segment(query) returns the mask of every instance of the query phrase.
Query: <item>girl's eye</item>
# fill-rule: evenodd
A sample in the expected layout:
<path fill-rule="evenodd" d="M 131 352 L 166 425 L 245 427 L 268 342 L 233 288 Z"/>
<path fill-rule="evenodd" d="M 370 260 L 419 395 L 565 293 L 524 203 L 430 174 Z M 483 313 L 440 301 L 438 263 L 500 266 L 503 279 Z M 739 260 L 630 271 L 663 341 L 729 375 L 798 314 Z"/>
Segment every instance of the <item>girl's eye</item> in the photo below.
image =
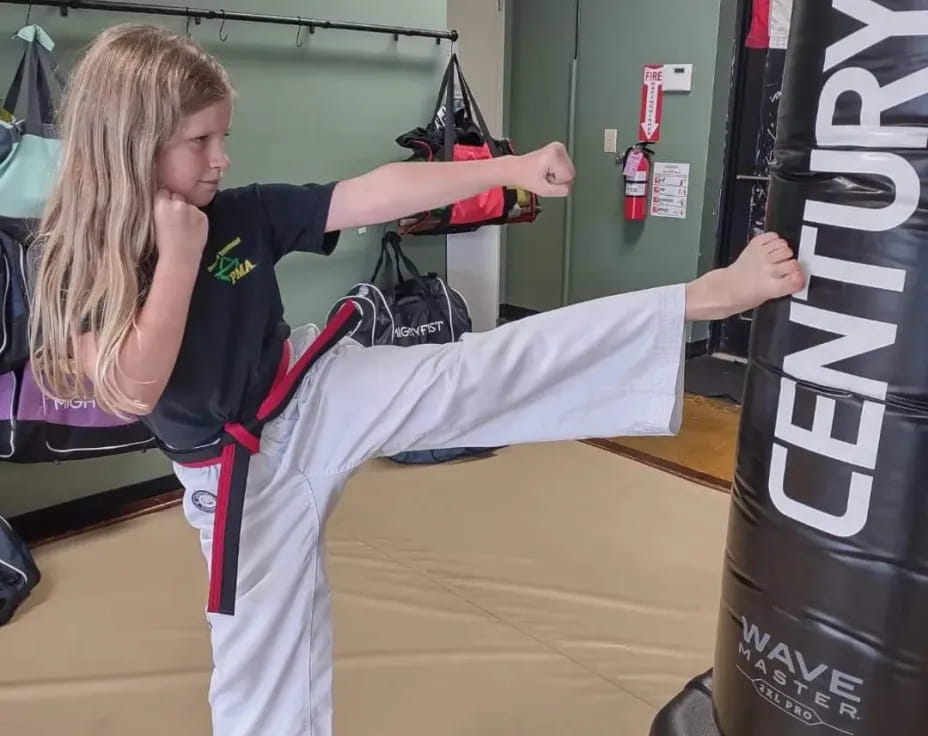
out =
<path fill-rule="evenodd" d="M 194 142 L 199 144 L 207 142 L 208 136 L 203 135 L 205 136 L 202 136 L 196 137 L 192 139 L 193 141 Z"/>

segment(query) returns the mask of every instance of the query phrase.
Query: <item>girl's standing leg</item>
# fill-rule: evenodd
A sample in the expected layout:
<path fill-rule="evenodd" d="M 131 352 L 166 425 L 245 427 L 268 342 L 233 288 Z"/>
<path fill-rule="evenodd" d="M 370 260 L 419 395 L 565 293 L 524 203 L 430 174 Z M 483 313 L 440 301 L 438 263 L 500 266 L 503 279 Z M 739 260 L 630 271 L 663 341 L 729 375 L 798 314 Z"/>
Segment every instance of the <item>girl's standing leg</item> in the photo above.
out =
<path fill-rule="evenodd" d="M 213 656 L 213 670 L 209 690 L 213 736 L 331 736 L 333 727 L 332 677 L 331 592 L 325 565 L 324 524 L 347 477 L 331 476 L 314 482 L 284 463 L 286 445 L 298 422 L 297 412 L 290 410 L 266 428 L 260 453 L 252 456 L 244 506 L 239 552 L 235 616 L 207 613 Z M 184 510 L 188 520 L 199 532 L 209 580 L 219 467 L 193 468 L 174 467 L 185 487 Z"/>

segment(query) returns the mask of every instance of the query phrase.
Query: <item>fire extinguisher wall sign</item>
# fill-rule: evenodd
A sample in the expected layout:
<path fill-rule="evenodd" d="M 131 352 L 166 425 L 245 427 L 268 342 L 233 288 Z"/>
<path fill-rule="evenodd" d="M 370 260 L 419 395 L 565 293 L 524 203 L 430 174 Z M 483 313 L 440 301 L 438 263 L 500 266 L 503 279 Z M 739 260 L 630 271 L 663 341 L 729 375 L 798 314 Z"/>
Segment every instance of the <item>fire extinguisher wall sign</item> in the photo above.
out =
<path fill-rule="evenodd" d="M 641 108 L 639 132 L 641 141 L 652 143 L 660 141 L 663 109 L 663 65 L 645 65 L 641 97 Z"/>
<path fill-rule="evenodd" d="M 624 155 L 624 171 L 625 191 L 624 202 L 625 220 L 640 221 L 645 219 L 648 207 L 648 189 L 651 167 L 651 159 L 653 152 L 648 148 L 646 143 L 640 143 L 628 149 Z"/>

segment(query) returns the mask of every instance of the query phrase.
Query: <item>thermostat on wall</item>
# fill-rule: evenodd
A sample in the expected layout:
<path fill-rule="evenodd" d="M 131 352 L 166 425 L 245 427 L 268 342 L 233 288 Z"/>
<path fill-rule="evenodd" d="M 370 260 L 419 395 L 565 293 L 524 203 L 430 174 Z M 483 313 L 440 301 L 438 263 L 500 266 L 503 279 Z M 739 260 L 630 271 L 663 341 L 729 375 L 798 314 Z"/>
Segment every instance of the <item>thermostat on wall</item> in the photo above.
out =
<path fill-rule="evenodd" d="M 682 91 L 688 92 L 692 90 L 693 64 L 665 64 L 663 68 L 663 88 L 665 92 Z"/>

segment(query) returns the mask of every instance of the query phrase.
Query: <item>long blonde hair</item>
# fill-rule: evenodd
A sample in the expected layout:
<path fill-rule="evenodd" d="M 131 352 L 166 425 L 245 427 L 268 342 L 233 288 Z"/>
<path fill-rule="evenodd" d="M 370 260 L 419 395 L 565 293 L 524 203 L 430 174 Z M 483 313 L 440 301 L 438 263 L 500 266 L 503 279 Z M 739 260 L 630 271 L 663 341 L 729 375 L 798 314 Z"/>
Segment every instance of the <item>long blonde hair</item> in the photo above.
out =
<path fill-rule="evenodd" d="M 34 242 L 39 254 L 30 322 L 30 344 L 32 368 L 39 387 L 46 394 L 59 399 L 94 398 L 101 408 L 124 418 L 145 410 L 119 387 L 119 354 L 146 296 L 151 274 L 141 267 L 155 255 L 153 207 L 157 186 L 156 157 L 184 117 L 234 94 L 228 77 L 219 62 L 191 41 L 160 27 L 129 24 L 112 27 L 97 36 L 69 77 L 60 113 L 61 164 Z M 86 375 L 77 354 L 80 334 L 89 330 L 96 334 L 98 350 L 92 375 Z"/>

